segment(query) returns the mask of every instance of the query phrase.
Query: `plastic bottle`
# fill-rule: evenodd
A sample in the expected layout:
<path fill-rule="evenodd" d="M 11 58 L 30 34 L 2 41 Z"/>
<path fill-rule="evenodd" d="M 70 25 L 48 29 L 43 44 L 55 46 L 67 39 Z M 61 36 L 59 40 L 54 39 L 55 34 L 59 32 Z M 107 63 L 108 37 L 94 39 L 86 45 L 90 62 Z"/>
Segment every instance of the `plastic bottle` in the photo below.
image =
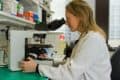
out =
<path fill-rule="evenodd" d="M 16 16 L 17 14 L 17 9 L 18 1 L 14 0 L 13 0 L 12 7 L 12 9 L 11 14 Z"/>
<path fill-rule="evenodd" d="M 19 17 L 23 17 L 24 12 L 24 8 L 22 4 L 20 4 L 20 0 L 15 0 L 18 1 L 17 10 L 17 16 Z"/>
<path fill-rule="evenodd" d="M 33 16 L 34 21 L 37 25 L 38 24 L 40 23 L 39 16 L 37 13 L 34 13 Z"/>
<path fill-rule="evenodd" d="M 12 8 L 13 8 L 13 4 L 14 0 L 2 0 L 3 2 L 3 12 L 5 12 L 11 14 L 13 13 Z"/>
<path fill-rule="evenodd" d="M 30 21 L 34 22 L 33 17 L 33 11 L 25 11 L 24 14 L 24 18 Z"/>

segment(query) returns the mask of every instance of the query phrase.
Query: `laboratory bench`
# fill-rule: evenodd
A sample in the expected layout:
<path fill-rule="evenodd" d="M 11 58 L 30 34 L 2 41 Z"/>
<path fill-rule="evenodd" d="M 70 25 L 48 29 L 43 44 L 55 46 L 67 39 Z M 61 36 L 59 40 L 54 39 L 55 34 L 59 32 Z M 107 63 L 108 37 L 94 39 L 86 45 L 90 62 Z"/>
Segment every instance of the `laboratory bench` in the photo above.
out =
<path fill-rule="evenodd" d="M 0 67 L 0 80 L 49 80 L 45 77 L 41 76 L 37 73 L 27 73 L 20 71 L 11 71 L 6 67 Z"/>

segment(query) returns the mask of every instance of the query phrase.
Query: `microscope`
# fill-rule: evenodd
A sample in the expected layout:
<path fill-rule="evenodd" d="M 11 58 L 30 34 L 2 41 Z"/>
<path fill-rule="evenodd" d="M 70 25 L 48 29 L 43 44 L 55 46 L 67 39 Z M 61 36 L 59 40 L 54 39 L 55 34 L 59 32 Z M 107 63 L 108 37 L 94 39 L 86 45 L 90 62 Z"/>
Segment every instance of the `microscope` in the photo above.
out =
<path fill-rule="evenodd" d="M 52 66 L 54 62 L 58 61 L 63 60 L 64 56 L 64 50 L 66 46 L 66 42 L 65 41 L 63 32 L 46 31 L 39 31 L 33 30 L 29 31 L 31 30 L 26 31 L 22 30 L 11 30 L 10 33 L 10 38 L 9 53 L 10 53 L 9 56 L 9 65 L 8 65 L 10 70 L 13 71 L 15 71 L 20 70 L 19 66 L 19 62 L 21 62 L 23 60 L 27 60 L 28 57 L 30 57 L 34 59 L 38 64 L 48 65 Z"/>
<path fill-rule="evenodd" d="M 10 33 L 9 39 L 10 37 L 9 50 L 9 64 L 8 66 L 11 71 L 15 71 L 20 70 L 19 66 L 19 62 L 21 62 L 23 60 L 29 60 L 26 58 L 30 57 L 34 59 L 38 64 L 49 65 L 53 65 L 54 63 L 62 61 L 63 59 L 67 57 L 66 53 L 68 48 L 66 48 L 66 42 L 64 38 L 65 37 L 63 32 L 56 32 L 53 30 L 60 28 L 58 27 L 62 27 L 60 26 L 66 23 L 65 22 L 64 19 L 59 19 L 61 20 L 55 20 L 50 23 L 47 24 L 47 27 L 49 30 L 46 31 L 45 29 L 41 30 L 40 30 L 37 29 L 39 27 L 43 27 L 39 25 L 39 26 L 37 24 L 37 27 L 36 29 L 38 30 L 27 30 L 28 31 L 20 30 L 10 30 L 9 35 Z M 46 27 L 46 26 L 42 26 L 44 27 Z"/>

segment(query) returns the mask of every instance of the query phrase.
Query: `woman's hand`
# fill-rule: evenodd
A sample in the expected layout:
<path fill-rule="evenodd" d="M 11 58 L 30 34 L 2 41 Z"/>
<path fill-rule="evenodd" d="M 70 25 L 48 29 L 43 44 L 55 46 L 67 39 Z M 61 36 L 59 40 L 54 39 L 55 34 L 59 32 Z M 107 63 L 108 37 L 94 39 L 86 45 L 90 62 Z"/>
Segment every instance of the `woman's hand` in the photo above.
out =
<path fill-rule="evenodd" d="M 25 72 L 35 72 L 36 70 L 37 63 L 31 58 L 29 56 L 28 60 L 30 61 L 22 61 L 20 64 L 20 68 Z"/>

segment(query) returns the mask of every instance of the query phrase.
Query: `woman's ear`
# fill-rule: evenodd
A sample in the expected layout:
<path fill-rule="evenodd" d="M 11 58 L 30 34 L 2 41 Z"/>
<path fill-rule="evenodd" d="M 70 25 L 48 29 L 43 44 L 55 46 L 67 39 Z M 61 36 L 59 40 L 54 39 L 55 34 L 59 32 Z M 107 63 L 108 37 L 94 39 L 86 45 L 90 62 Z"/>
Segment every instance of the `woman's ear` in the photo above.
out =
<path fill-rule="evenodd" d="M 65 21 L 65 25 L 68 25 L 68 23 L 69 22 Z"/>

